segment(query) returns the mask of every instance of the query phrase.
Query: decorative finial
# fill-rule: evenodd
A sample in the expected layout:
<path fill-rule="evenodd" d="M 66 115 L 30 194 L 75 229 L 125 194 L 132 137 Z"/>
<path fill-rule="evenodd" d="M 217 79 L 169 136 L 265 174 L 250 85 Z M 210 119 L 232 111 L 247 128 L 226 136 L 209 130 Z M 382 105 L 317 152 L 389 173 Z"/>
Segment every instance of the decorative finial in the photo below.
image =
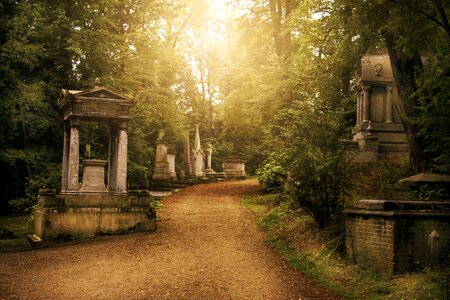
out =
<path fill-rule="evenodd" d="M 100 80 L 97 76 L 95 79 L 95 87 L 99 87 L 100 85 Z"/>

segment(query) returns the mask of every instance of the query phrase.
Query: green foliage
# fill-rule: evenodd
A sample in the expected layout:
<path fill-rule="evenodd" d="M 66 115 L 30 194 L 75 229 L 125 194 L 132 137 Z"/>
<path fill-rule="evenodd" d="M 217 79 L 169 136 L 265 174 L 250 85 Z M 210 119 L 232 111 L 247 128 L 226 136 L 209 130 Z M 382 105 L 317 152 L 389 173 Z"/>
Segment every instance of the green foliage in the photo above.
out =
<path fill-rule="evenodd" d="M 35 199 L 31 198 L 20 198 L 16 199 L 13 199 L 8 201 L 8 203 L 11 208 L 13 213 L 18 214 L 28 214 L 34 211 L 32 206 L 36 205 L 36 203 Z"/>
<path fill-rule="evenodd" d="M 257 170 L 256 174 L 260 183 L 266 191 L 273 192 L 281 192 L 287 179 L 287 172 L 285 168 L 281 164 L 275 160 L 271 160 L 264 162 L 263 166 Z"/>
<path fill-rule="evenodd" d="M 148 204 L 150 208 L 154 210 L 158 210 L 162 208 L 163 206 L 162 202 L 158 199 L 152 196 L 149 196 L 148 200 Z"/>
<path fill-rule="evenodd" d="M 420 105 L 420 115 L 414 120 L 419 124 L 420 134 L 426 142 L 427 147 L 426 150 L 431 159 L 431 170 L 440 173 L 450 173 L 450 125 L 447 118 L 450 114 L 450 57 L 449 53 L 450 45 L 440 50 L 444 53 L 429 58 L 429 62 L 425 67 L 417 82 L 419 89 L 418 89 Z"/>
<path fill-rule="evenodd" d="M 395 199 L 399 200 L 408 196 L 396 189 L 395 186 L 398 182 L 401 179 L 412 175 L 412 170 L 408 164 L 399 164 L 395 162 L 388 162 L 378 161 L 380 162 L 367 163 L 356 166 L 354 176 L 352 180 L 352 193 L 356 201 L 362 199 Z"/>

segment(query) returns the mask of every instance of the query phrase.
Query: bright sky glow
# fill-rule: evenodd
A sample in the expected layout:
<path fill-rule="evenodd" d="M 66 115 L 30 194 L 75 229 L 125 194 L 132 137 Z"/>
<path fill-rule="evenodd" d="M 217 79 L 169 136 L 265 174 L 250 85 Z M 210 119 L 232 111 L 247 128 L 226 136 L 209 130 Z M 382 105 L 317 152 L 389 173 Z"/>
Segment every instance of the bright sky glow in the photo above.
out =
<path fill-rule="evenodd" d="M 209 61 L 208 54 L 214 52 L 217 59 L 223 62 L 227 60 L 228 52 L 227 50 L 230 36 L 230 29 L 229 25 L 230 20 L 235 19 L 241 14 L 238 9 L 232 6 L 230 0 L 208 0 L 207 5 L 208 10 L 202 23 L 203 25 L 200 30 L 196 29 L 188 29 L 187 33 L 191 40 L 194 52 L 187 54 L 193 72 L 198 80 L 197 85 L 200 93 L 205 93 L 205 97 L 212 100 L 216 104 L 221 102 L 221 96 L 218 87 L 211 82 L 209 76 L 217 75 L 210 68 L 209 63 L 216 63 Z"/>

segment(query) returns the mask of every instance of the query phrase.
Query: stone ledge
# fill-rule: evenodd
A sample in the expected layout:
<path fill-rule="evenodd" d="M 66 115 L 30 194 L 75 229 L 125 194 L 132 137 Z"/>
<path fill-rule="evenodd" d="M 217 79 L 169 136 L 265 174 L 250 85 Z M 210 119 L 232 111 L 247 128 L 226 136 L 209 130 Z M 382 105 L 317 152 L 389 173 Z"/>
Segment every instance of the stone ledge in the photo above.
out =
<path fill-rule="evenodd" d="M 343 211 L 344 214 L 351 215 L 370 216 L 395 218 L 395 217 L 418 218 L 450 219 L 450 212 L 424 212 L 420 211 L 416 212 L 408 211 L 388 211 L 372 210 L 352 209 L 348 209 Z"/>

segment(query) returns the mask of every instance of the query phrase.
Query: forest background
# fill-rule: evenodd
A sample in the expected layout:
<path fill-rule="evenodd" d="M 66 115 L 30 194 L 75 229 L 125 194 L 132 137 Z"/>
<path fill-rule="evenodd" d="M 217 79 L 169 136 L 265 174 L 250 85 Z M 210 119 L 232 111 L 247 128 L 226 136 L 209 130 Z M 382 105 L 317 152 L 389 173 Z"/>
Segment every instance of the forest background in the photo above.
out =
<path fill-rule="evenodd" d="M 221 160 L 231 155 L 247 159 L 248 170 L 252 175 L 256 170 L 268 190 L 286 189 L 324 228 L 346 204 L 342 198 L 355 176 L 343 152 L 341 139 L 350 137 L 355 121 L 356 98 L 354 86 L 361 57 L 368 53 L 389 53 L 400 98 L 396 105 L 407 133 L 411 151 L 411 166 L 405 173 L 433 172 L 450 173 L 450 45 L 449 2 L 438 0 L 375 0 L 361 1 L 339 0 L 243 0 L 229 1 L 185 0 L 82 0 L 76 1 L 0 0 L 0 173 L 3 190 L 0 196 L 1 213 L 9 213 L 14 210 L 24 212 L 36 202 L 38 188 L 59 188 L 63 131 L 62 120 L 57 111 L 56 104 L 61 89 L 84 89 L 94 87 L 95 79 L 119 92 L 139 99 L 132 113 L 129 129 L 129 188 L 138 187 L 143 178 L 151 176 L 154 161 L 155 143 L 158 131 L 164 129 L 169 140 L 181 154 L 184 134 L 199 125 L 203 142 L 213 144 L 213 168 L 220 170 Z M 93 158 L 106 158 L 108 129 L 102 125 L 82 123 L 80 147 L 91 144 Z M 424 66 L 421 57 L 428 58 Z"/>

